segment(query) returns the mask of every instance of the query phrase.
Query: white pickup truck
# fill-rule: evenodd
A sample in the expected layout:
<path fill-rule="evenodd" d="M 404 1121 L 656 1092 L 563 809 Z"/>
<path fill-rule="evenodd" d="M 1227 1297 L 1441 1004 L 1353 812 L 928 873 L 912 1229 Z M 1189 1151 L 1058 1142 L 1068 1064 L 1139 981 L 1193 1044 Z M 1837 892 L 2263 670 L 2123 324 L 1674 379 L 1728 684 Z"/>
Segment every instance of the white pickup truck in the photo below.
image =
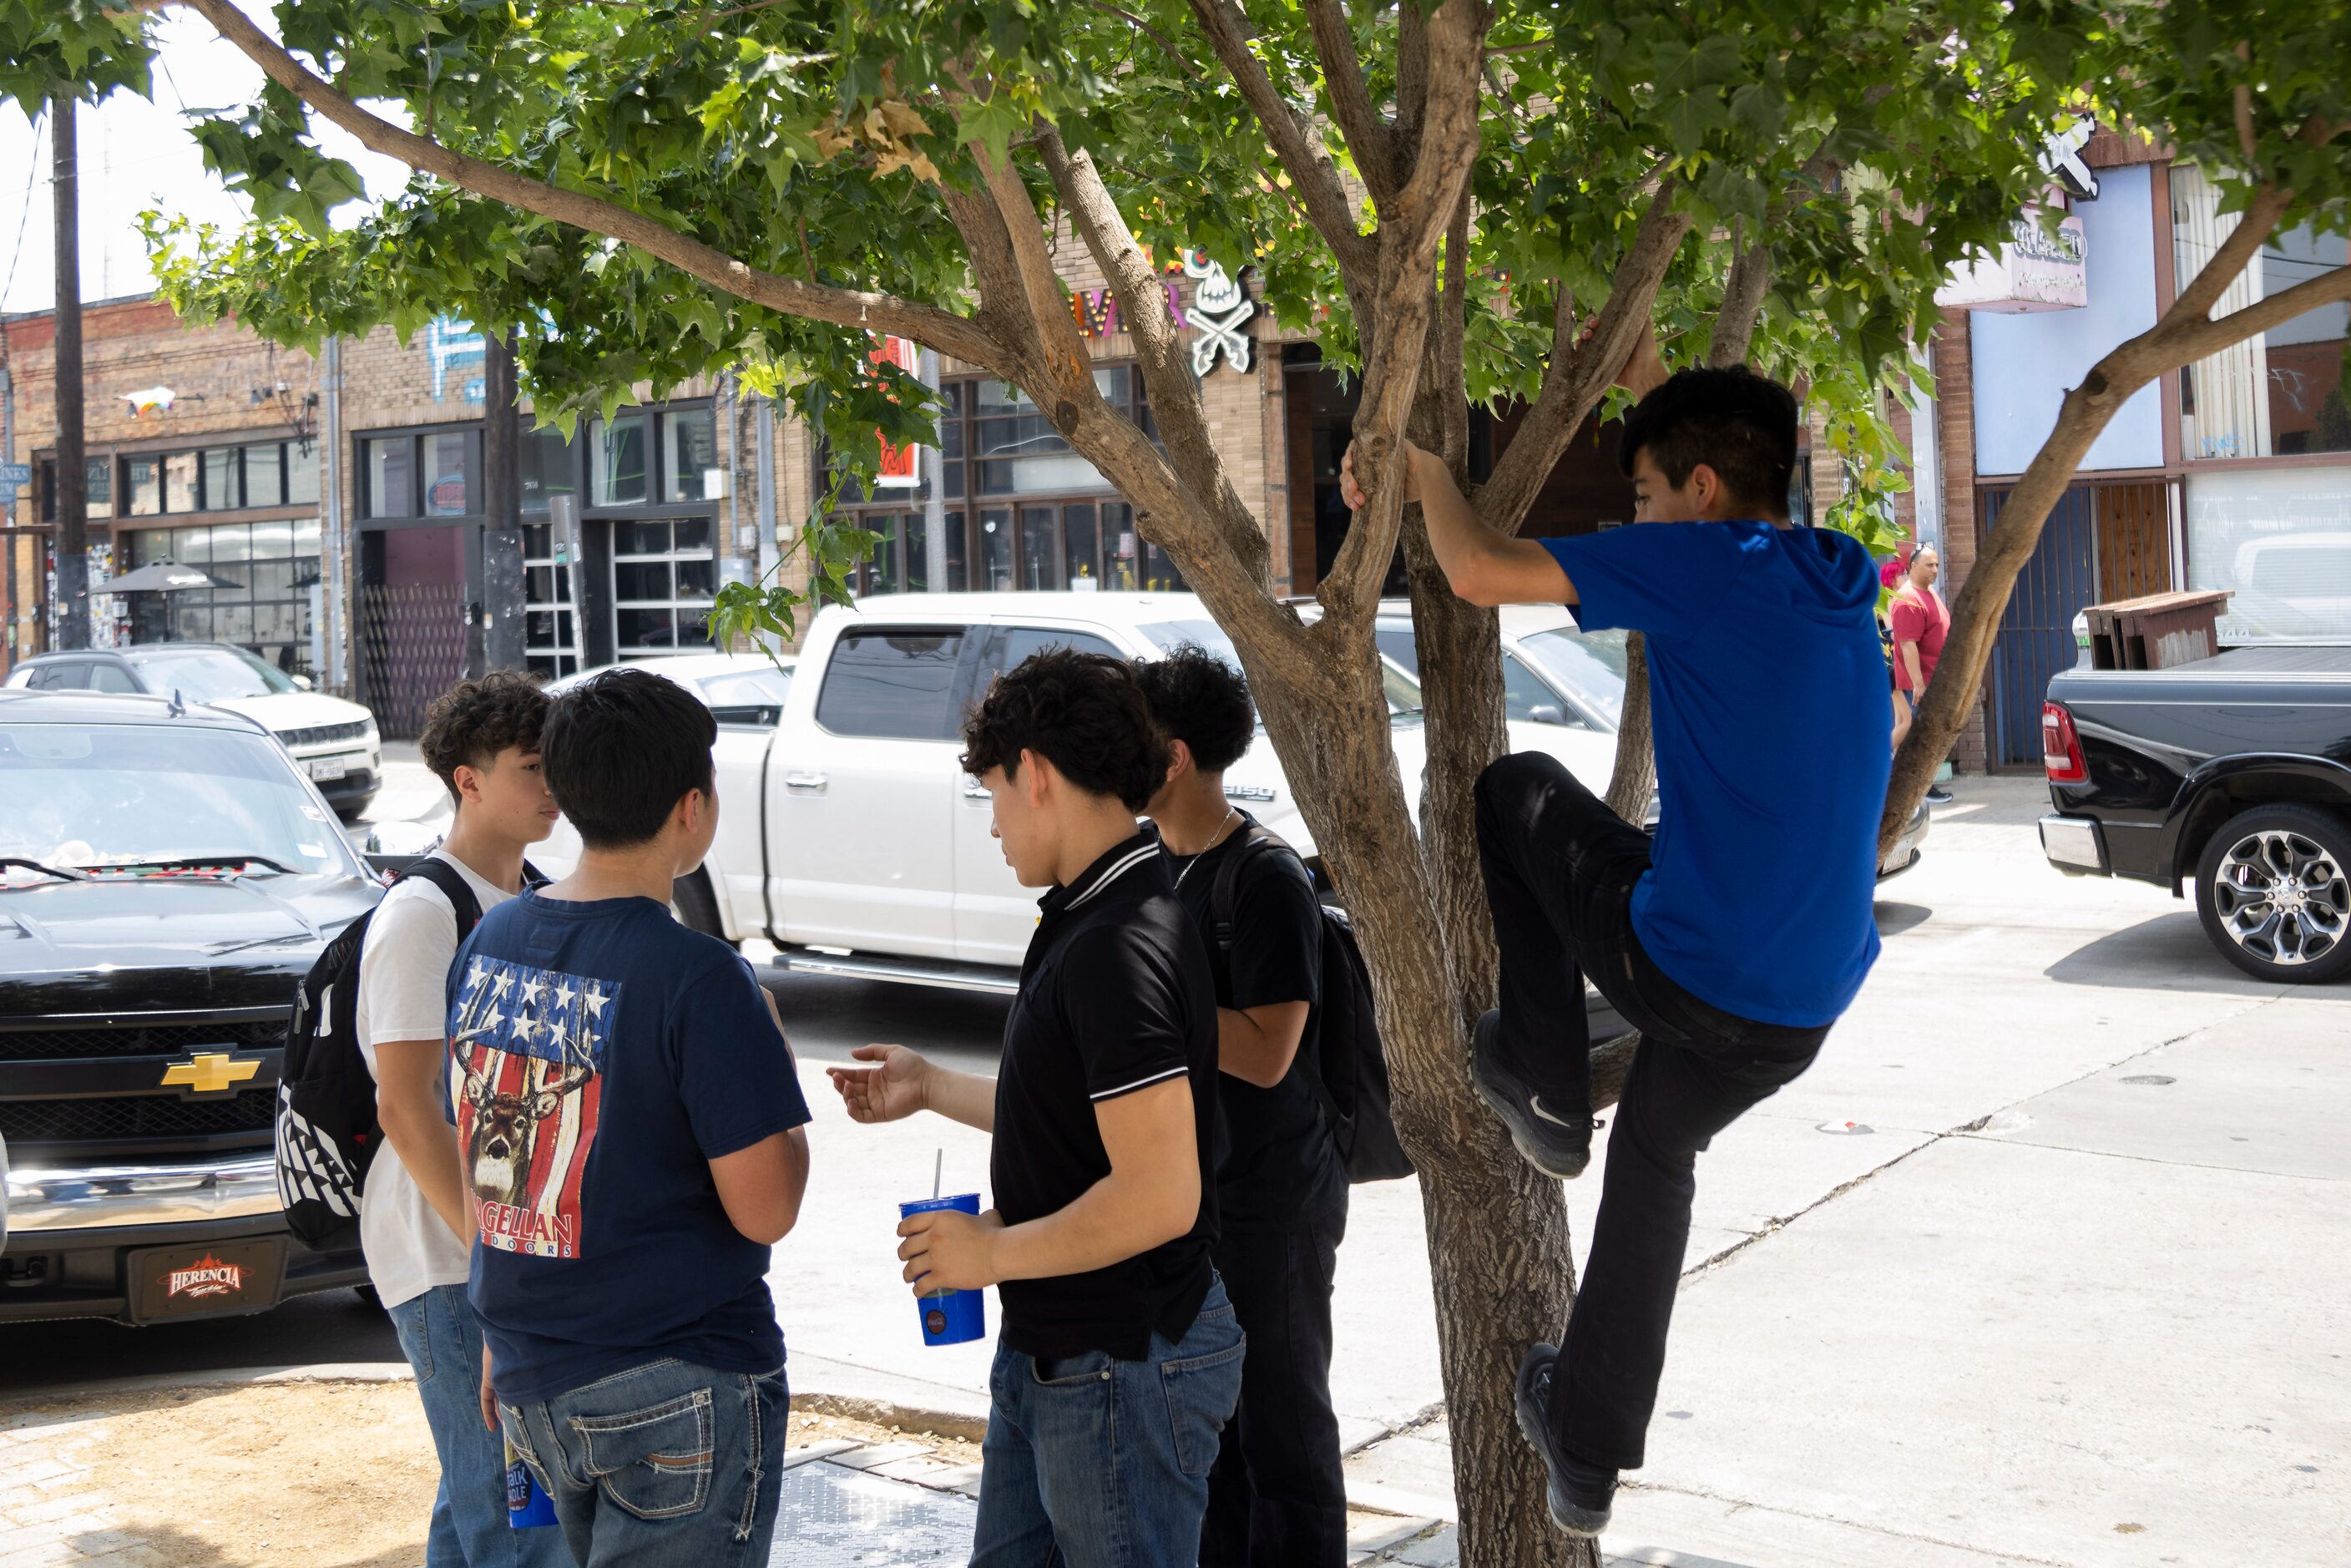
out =
<path fill-rule="evenodd" d="M 997 674 L 1050 645 L 1147 659 L 1190 642 L 1233 659 L 1229 643 L 1194 595 L 1013 592 L 876 596 L 819 614 L 802 650 L 780 712 L 723 708 L 716 755 L 721 806 L 718 835 L 702 872 L 678 884 L 677 911 L 691 925 L 734 942 L 766 936 L 792 969 L 1008 992 L 1035 924 L 1037 891 L 1019 887 L 991 836 L 987 794 L 960 770 L 960 719 Z M 1622 641 L 1583 637 L 1563 609 L 1505 611 L 1506 688 L 1512 747 L 1552 752 L 1595 790 L 1604 789 L 1613 765 L 1623 665 Z M 1399 606 L 1380 623 L 1393 739 L 1408 797 L 1416 802 L 1425 753 L 1408 618 Z M 1227 794 L 1314 862 L 1313 844 L 1270 744 L 1261 740 L 1227 774 Z M 567 827 L 532 859 L 551 873 L 569 866 L 578 850 Z"/>

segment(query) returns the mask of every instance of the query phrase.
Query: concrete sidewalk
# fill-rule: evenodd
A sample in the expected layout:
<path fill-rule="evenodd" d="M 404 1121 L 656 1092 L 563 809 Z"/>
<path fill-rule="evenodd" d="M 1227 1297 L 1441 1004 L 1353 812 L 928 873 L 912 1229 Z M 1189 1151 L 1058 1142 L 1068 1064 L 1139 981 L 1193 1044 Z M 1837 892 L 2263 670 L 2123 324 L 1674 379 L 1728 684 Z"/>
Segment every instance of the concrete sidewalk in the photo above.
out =
<path fill-rule="evenodd" d="M 1940 810 L 1921 866 L 1881 890 L 1885 956 L 1813 1071 L 1725 1133 L 1704 1160 L 1687 1275 L 1648 1458 L 1621 1498 L 1609 1552 L 1628 1562 L 1741 1567 L 2255 1563 L 2341 1568 L 2351 1552 L 2351 1038 L 2343 989 L 2259 986 L 2210 951 L 2190 909 L 2153 887 L 2064 878 L 2046 866 L 2032 828 L 2046 794 L 2031 781 L 1960 779 L 1959 804 Z M 897 1200 L 926 1193 L 934 1152 L 945 1148 L 948 1191 L 985 1186 L 986 1139 L 931 1117 L 878 1128 L 847 1124 L 816 1062 L 804 1068 L 820 1107 L 811 1194 L 771 1278 L 793 1346 L 795 1385 L 979 1415 L 991 1344 L 925 1349 L 891 1253 Z M 1339 1273 L 1334 1384 L 1358 1502 L 1446 1517 L 1453 1493 L 1420 1207 L 1411 1183 L 1358 1188 Z M 1567 1189 L 1580 1258 L 1600 1190 L 1598 1168 Z"/>

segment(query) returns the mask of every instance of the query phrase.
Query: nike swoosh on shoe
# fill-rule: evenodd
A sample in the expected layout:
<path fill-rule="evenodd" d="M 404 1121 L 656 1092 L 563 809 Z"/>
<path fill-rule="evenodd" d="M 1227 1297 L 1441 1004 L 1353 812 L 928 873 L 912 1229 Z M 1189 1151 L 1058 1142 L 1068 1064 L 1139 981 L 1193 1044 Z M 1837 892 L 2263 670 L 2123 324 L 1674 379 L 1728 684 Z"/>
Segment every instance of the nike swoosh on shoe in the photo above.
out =
<path fill-rule="evenodd" d="M 1590 1120 L 1588 1116 L 1580 1121 L 1564 1119 L 1545 1109 L 1540 1095 L 1530 1095 L 1529 1106 L 1534 1115 L 1555 1125 L 1573 1130 L 1580 1130 L 1590 1125 Z"/>

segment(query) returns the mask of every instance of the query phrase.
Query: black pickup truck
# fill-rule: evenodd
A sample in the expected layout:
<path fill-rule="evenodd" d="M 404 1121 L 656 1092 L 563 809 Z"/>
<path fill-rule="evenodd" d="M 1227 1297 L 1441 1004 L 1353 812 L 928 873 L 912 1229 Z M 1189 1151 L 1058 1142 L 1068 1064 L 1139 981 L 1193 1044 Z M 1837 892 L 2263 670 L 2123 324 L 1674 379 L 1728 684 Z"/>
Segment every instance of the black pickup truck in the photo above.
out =
<path fill-rule="evenodd" d="M 360 1257 L 313 1254 L 287 1233 L 274 1174 L 272 1113 L 294 991 L 328 938 L 373 904 L 382 890 L 339 831 L 334 812 L 273 737 L 243 716 L 150 696 L 0 690 L 0 1136 L 7 1147 L 5 1247 L 0 1253 L 0 1322 L 83 1315 L 147 1322 L 264 1311 L 287 1295 L 366 1282 Z"/>
<path fill-rule="evenodd" d="M 2043 715 L 2045 766 L 2055 810 L 2039 822 L 2044 853 L 2062 872 L 2127 877 L 2169 886 L 2176 897 L 2191 878 L 2203 929 L 2220 953 L 2246 972 L 2269 981 L 2321 983 L 2351 972 L 2351 647 L 2248 646 L 2162 671 L 2073 669 L 2052 680 Z"/>

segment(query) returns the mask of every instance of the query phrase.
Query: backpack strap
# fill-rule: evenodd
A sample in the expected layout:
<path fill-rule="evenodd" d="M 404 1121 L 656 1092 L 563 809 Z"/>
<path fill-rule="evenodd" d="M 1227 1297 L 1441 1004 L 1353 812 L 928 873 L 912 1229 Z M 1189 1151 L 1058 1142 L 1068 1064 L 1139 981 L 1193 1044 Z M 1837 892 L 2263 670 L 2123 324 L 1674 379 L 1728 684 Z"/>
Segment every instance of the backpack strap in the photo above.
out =
<path fill-rule="evenodd" d="M 1252 823 L 1238 844 L 1219 868 L 1211 888 L 1210 928 L 1211 946 L 1220 959 L 1230 952 L 1234 936 L 1238 873 L 1243 862 L 1267 848 L 1289 849 L 1284 841 L 1260 825 Z"/>
<path fill-rule="evenodd" d="M 431 883 L 448 898 L 455 916 L 457 940 L 461 946 L 470 935 L 482 914 L 478 899 L 463 873 L 455 866 L 435 855 L 429 854 L 412 864 L 395 879 L 395 883 L 415 877 Z"/>

